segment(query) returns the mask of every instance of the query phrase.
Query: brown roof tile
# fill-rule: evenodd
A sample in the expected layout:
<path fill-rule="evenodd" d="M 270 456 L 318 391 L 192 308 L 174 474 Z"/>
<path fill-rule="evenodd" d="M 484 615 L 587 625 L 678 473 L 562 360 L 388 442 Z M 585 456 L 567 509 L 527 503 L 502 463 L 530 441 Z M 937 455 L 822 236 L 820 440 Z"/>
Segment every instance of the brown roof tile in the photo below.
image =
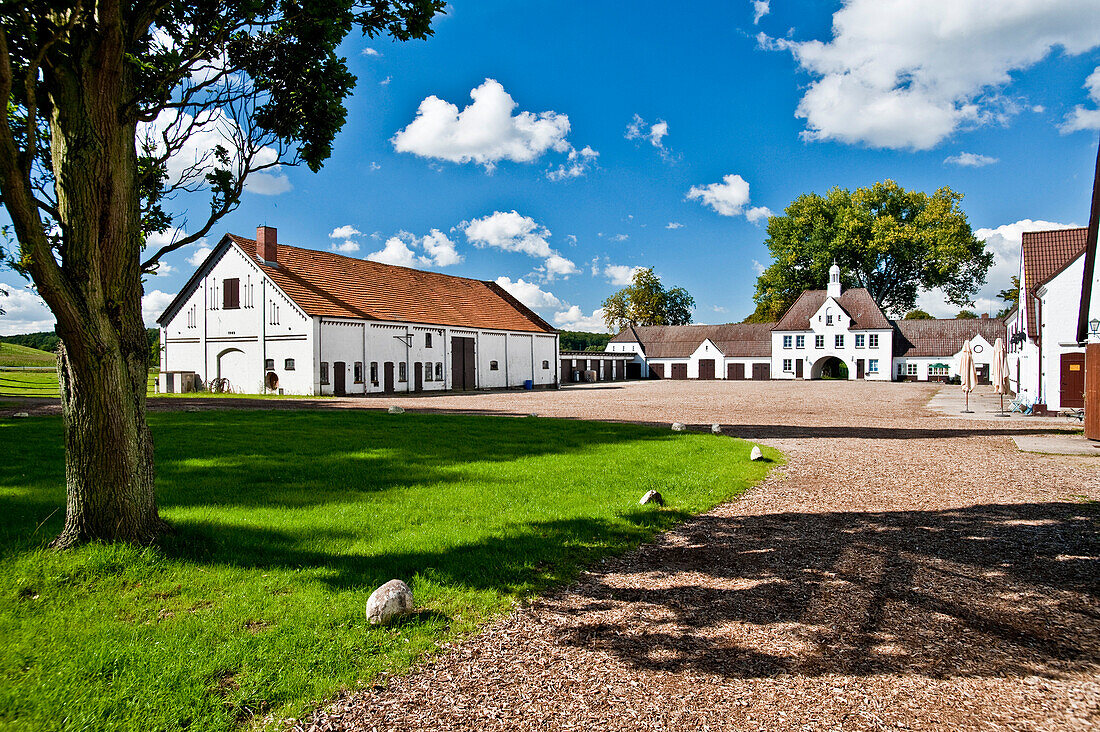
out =
<path fill-rule="evenodd" d="M 516 300 L 495 283 L 418 270 L 352 258 L 328 252 L 277 245 L 278 266 L 269 266 L 256 257 L 256 242 L 230 233 L 227 237 L 240 246 L 280 288 L 310 315 L 408 322 L 459 327 L 471 327 L 521 331 L 554 332 L 554 328 Z"/>
<path fill-rule="evenodd" d="M 689 358 L 704 340 L 710 339 L 725 357 L 771 357 L 771 331 L 773 323 L 748 324 L 694 325 L 672 326 L 629 326 L 612 338 L 610 342 L 641 342 L 647 358 Z"/>
<path fill-rule="evenodd" d="M 842 292 L 837 302 L 853 320 L 852 329 L 887 329 L 891 327 L 890 322 L 870 294 L 865 288 L 851 288 Z M 827 298 L 827 290 L 804 291 L 784 314 L 773 329 L 783 331 L 797 331 L 810 329 L 810 319 L 820 308 Z"/>
<path fill-rule="evenodd" d="M 951 319 L 905 320 L 896 321 L 893 348 L 894 356 L 921 357 L 949 357 L 959 352 L 966 341 L 979 334 L 992 345 L 998 337 L 1007 340 L 1007 329 L 1004 321 L 997 318 L 978 318 L 976 319 Z"/>
<path fill-rule="evenodd" d="M 1027 290 L 1033 293 L 1078 256 L 1084 252 L 1087 239 L 1087 227 L 1044 231 L 1024 232 L 1022 236 L 1025 285 Z"/>

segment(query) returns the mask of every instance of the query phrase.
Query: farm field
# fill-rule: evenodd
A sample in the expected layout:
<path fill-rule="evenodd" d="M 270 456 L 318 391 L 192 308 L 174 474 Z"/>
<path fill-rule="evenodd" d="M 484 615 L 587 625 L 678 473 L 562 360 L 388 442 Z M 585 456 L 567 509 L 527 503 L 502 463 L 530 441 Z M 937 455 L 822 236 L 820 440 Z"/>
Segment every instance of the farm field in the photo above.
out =
<path fill-rule="evenodd" d="M 53 353 L 12 343 L 0 342 L 0 367 L 39 367 L 54 368 L 56 361 L 56 357 Z"/>
<path fill-rule="evenodd" d="M 304 712 L 340 690 L 368 683 L 382 672 L 400 671 L 439 644 L 463 636 L 520 601 L 574 578 L 581 568 L 628 549 L 685 519 L 741 493 L 764 476 L 772 465 L 747 461 L 748 444 L 726 437 L 639 426 L 552 419 L 429 415 L 344 410 L 275 412 L 234 411 L 150 413 L 157 446 L 159 504 L 176 531 L 157 548 L 91 546 L 61 554 L 45 548 L 61 527 L 64 501 L 61 420 L 50 416 L 0 422 L 0 440 L 18 446 L 0 466 L 0 637 L 0 725 L 20 729 L 233 730 Z M 392 628 L 369 627 L 363 606 L 371 589 L 395 576 L 411 583 L 419 612 Z M 668 507 L 637 506 L 638 497 L 652 487 L 664 493 Z"/>

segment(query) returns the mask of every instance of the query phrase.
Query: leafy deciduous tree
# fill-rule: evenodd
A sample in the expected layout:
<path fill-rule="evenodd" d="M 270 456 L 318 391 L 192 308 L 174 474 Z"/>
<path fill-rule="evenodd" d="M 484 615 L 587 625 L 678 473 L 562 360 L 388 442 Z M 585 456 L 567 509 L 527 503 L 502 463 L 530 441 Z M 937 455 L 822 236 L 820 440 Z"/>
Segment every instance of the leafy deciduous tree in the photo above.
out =
<path fill-rule="evenodd" d="M 833 259 L 842 269 L 845 286 L 864 287 L 889 313 L 898 314 L 912 309 L 919 291 L 941 287 L 951 304 L 969 305 L 971 296 L 983 283 L 994 257 L 974 235 L 959 202 L 963 196 L 944 186 L 931 195 L 916 191 L 908 191 L 889 180 L 853 192 L 837 187 L 824 196 L 811 193 L 797 197 L 781 215 L 769 218 L 766 242 L 775 261 L 758 278 L 754 299 L 758 307 L 748 321 L 776 320 L 804 290 L 825 288 Z"/>
<path fill-rule="evenodd" d="M 683 287 L 677 287 L 666 290 L 651 267 L 635 271 L 630 285 L 608 297 L 603 304 L 604 318 L 610 330 L 618 330 L 628 325 L 680 325 L 690 323 L 695 301 Z"/>
<path fill-rule="evenodd" d="M 10 216 L 18 246 L 13 265 L 30 278 L 56 318 L 61 345 L 58 367 L 65 426 L 67 500 L 66 525 L 54 545 L 64 547 L 90 540 L 150 542 L 165 528 L 155 507 L 153 442 L 144 416 L 149 347 L 141 314 L 142 275 L 156 269 L 162 256 L 199 239 L 237 205 L 249 175 L 301 162 L 316 171 L 331 152 L 333 138 L 345 121 L 345 101 L 356 81 L 336 49 L 352 30 L 404 40 L 429 36 L 432 17 L 444 8 L 444 0 L 144 0 L 22 0 L 0 4 L 0 96 L 7 111 L 0 123 L 0 201 Z M 166 202 L 183 194 L 209 194 L 209 212 L 190 233 L 142 256 L 147 235 L 174 227 Z"/>
<path fill-rule="evenodd" d="M 977 319 L 979 318 L 978 314 L 970 310 L 964 309 L 958 312 L 956 316 L 957 319 Z"/>
<path fill-rule="evenodd" d="M 914 309 L 905 314 L 903 319 L 908 320 L 924 320 L 935 319 L 932 315 L 921 309 Z"/>

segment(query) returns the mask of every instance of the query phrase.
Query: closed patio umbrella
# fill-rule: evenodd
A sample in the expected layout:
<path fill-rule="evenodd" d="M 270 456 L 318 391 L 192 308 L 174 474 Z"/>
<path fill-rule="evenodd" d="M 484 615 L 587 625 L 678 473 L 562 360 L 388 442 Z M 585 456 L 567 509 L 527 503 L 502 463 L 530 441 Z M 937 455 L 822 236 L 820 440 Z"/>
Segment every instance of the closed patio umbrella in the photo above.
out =
<path fill-rule="evenodd" d="M 1009 388 L 1009 379 L 1008 372 L 1007 355 L 1004 343 L 1001 338 L 997 338 L 994 345 L 992 357 L 993 361 L 992 368 L 992 379 L 995 390 L 1000 396 L 1000 403 L 1001 407 L 999 416 L 1005 417 L 1009 416 L 1004 412 L 1003 405 L 1003 397 Z"/>
<path fill-rule="evenodd" d="M 968 404 L 969 394 L 974 388 L 977 381 L 976 370 L 973 355 L 973 349 L 970 341 L 967 341 L 961 353 L 959 363 L 959 369 L 961 380 L 961 386 L 964 392 L 966 399 L 966 407 L 961 413 L 973 413 Z"/>

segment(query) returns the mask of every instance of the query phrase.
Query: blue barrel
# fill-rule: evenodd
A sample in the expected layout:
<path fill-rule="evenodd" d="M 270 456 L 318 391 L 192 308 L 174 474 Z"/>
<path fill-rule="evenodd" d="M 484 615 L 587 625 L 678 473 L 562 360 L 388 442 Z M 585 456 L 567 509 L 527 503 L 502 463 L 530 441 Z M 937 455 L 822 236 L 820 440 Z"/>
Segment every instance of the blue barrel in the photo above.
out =
<path fill-rule="evenodd" d="M 524 381 L 524 388 L 527 390 L 533 390 L 533 380 L 529 379 Z"/>

